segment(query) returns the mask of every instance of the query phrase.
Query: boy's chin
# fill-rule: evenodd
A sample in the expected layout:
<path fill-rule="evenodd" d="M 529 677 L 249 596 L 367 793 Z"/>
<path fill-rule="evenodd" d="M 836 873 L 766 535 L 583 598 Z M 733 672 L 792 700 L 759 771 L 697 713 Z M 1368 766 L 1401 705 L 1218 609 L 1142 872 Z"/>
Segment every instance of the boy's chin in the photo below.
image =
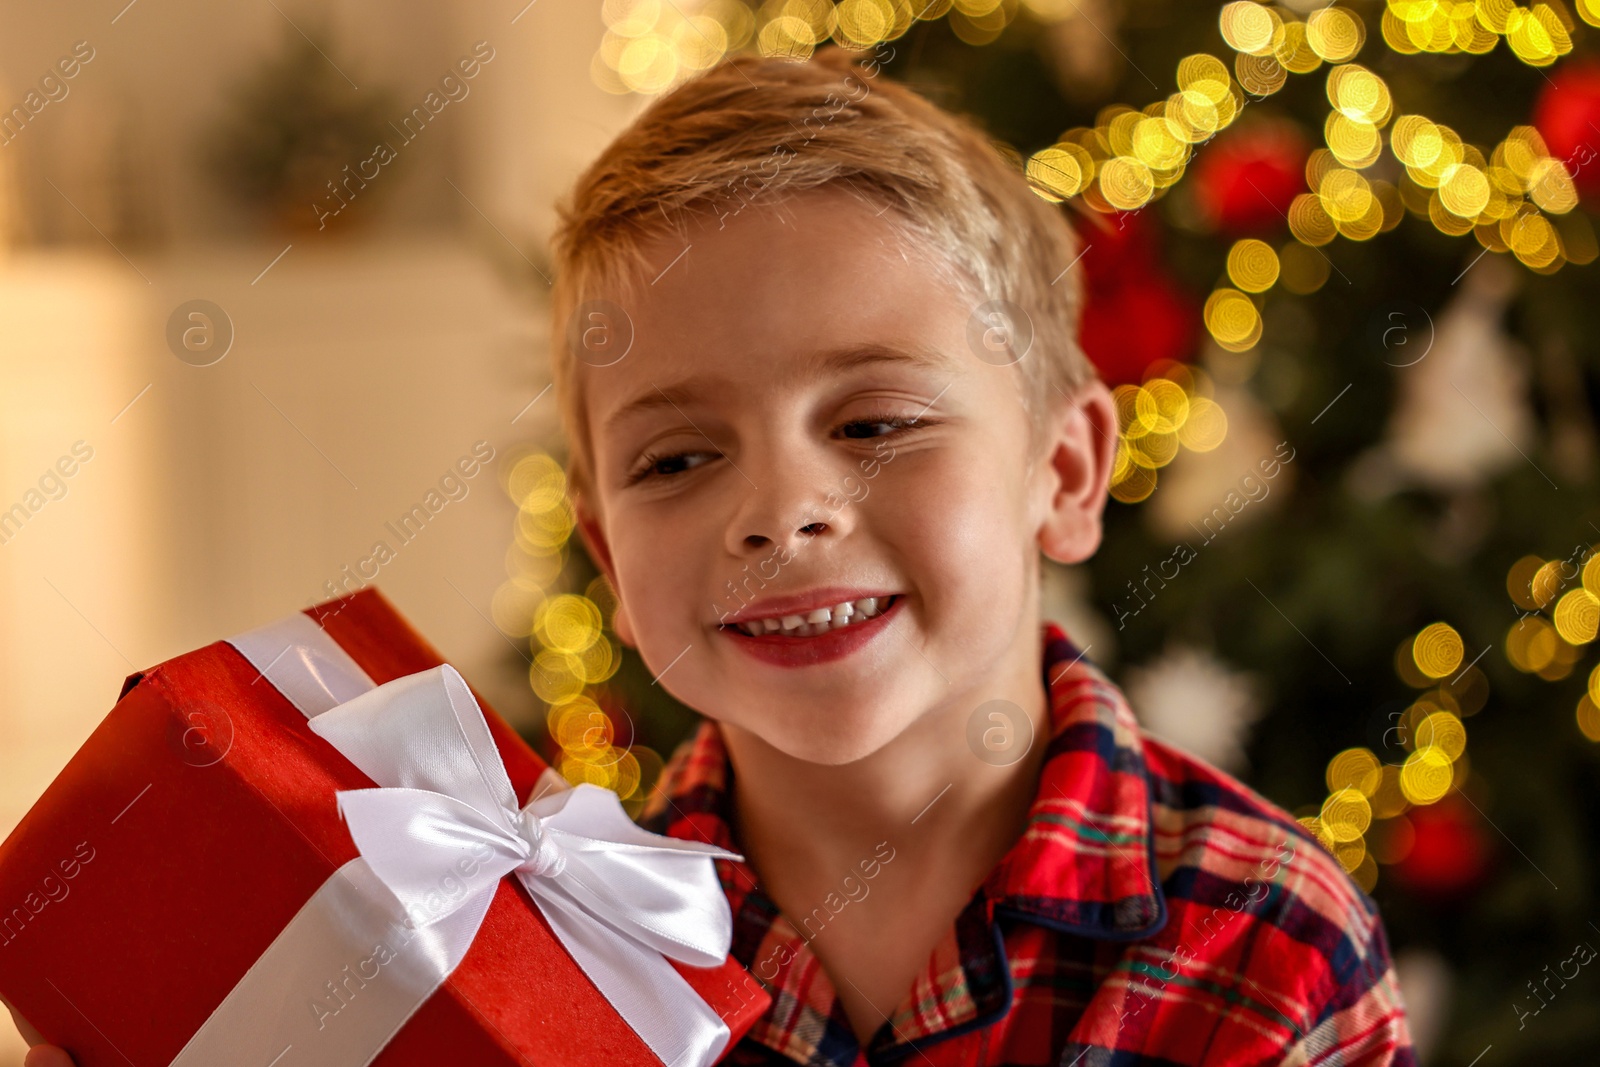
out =
<path fill-rule="evenodd" d="M 768 745 L 793 760 L 825 766 L 839 766 L 852 763 L 868 757 L 888 744 L 900 731 L 880 721 L 856 724 L 830 723 L 824 728 L 804 733 L 792 733 L 785 731 L 755 730 Z"/>

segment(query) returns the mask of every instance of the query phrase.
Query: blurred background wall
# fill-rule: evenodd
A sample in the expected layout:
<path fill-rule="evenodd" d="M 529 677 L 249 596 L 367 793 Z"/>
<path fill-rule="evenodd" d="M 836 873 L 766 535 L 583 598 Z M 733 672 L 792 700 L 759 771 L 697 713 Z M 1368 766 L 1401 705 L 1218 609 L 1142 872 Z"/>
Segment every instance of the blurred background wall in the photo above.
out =
<path fill-rule="evenodd" d="M 589 4 L 396 3 L 165 5 L 3 5 L 0 100 L 9 109 L 52 72 L 67 91 L 10 134 L 0 154 L 0 508 L 19 503 L 62 458 L 75 473 L 45 486 L 46 503 L 6 535 L 0 557 L 0 837 L 16 823 L 113 703 L 126 674 L 329 597 L 380 538 L 397 548 L 376 583 L 508 717 L 526 722 L 537 704 L 490 616 L 517 513 L 504 488 L 508 460 L 551 430 L 541 273 L 555 194 L 641 102 L 599 90 L 586 75 L 599 15 Z M 305 31 L 327 55 L 318 74 L 398 121 L 483 41 L 494 55 L 412 139 L 366 188 L 322 231 L 307 196 L 277 218 L 230 197 L 202 161 L 227 127 L 268 140 L 276 108 L 284 128 L 316 123 L 291 93 L 245 110 L 228 93 L 258 70 L 308 48 Z M 495 457 L 407 544 L 387 530 L 482 441 Z M 199 299 L 217 338 L 185 363 L 168 342 L 173 313 Z M 23 1047 L 7 1022 L 0 1024 L 0 1064 L 20 1064 Z M 77 45 L 88 59 L 67 79 L 56 65 Z M 330 159 L 323 180 L 370 152 Z"/>

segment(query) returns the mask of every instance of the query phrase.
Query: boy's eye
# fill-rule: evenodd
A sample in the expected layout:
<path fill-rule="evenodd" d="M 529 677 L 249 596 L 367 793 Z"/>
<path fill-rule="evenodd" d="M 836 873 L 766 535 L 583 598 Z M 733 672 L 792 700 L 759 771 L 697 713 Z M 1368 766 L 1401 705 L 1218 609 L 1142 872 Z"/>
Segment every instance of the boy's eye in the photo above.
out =
<path fill-rule="evenodd" d="M 847 430 L 852 427 L 888 427 L 890 432 L 903 428 L 910 428 L 919 425 L 919 420 L 915 418 L 907 418 L 891 416 L 871 416 L 866 418 L 853 420 L 844 424 L 843 428 Z M 845 434 L 856 438 L 883 436 L 883 434 L 874 432 L 862 434 Z"/>
<path fill-rule="evenodd" d="M 628 483 L 633 484 L 654 477 L 669 477 L 689 469 L 686 462 L 698 456 L 703 457 L 708 453 L 689 452 L 658 456 L 647 454 L 641 458 L 639 467 L 628 477 Z"/>
<path fill-rule="evenodd" d="M 627 478 L 627 484 L 631 485 L 654 478 L 670 478 L 693 468 L 688 461 L 714 456 L 721 453 L 702 451 L 673 453 L 663 455 L 647 454 L 641 457 L 636 468 Z M 917 428 L 928 422 L 922 418 L 885 415 L 873 415 L 844 422 L 839 429 L 847 439 L 870 439 Z M 865 427 L 868 432 L 858 433 L 850 431 Z"/>

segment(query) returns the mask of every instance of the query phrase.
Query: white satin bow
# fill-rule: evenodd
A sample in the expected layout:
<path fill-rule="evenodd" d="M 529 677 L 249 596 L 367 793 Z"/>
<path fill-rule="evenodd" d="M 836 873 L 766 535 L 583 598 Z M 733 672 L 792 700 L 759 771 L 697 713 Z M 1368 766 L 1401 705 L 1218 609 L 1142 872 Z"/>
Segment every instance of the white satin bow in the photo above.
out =
<path fill-rule="evenodd" d="M 743 858 L 715 846 L 656 835 L 633 824 L 613 792 L 587 783 L 535 797 L 521 810 L 483 715 L 460 673 L 447 664 L 389 682 L 309 719 L 310 728 L 335 746 L 380 787 L 338 792 L 339 809 L 364 860 L 417 926 L 435 928 L 457 964 L 482 924 L 500 878 L 515 873 L 570 954 L 634 1030 L 668 1064 L 710 1064 L 730 1037 L 727 1026 L 664 958 L 696 966 L 717 966 L 727 957 L 732 937 L 732 915 L 710 858 Z"/>

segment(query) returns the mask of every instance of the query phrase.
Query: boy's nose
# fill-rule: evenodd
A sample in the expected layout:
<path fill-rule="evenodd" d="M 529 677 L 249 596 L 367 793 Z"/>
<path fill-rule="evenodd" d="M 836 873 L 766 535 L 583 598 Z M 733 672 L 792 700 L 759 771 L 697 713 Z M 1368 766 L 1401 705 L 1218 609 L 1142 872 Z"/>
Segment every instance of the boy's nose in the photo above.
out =
<path fill-rule="evenodd" d="M 840 468 L 838 458 L 808 446 L 807 440 L 773 440 L 769 448 L 753 449 L 749 461 L 741 463 L 751 487 L 740 495 L 726 516 L 724 539 L 726 551 L 738 556 L 759 556 L 771 552 L 798 552 L 817 543 L 819 536 L 832 543 L 847 537 L 856 522 L 855 505 L 867 494 L 846 492 L 855 483 L 850 470 Z"/>
<path fill-rule="evenodd" d="M 818 535 L 828 530 L 828 523 L 817 521 L 800 527 L 796 533 L 809 537 Z M 747 534 L 744 540 L 747 547 L 754 549 L 761 549 L 772 543 L 772 539 L 762 534 Z"/>

